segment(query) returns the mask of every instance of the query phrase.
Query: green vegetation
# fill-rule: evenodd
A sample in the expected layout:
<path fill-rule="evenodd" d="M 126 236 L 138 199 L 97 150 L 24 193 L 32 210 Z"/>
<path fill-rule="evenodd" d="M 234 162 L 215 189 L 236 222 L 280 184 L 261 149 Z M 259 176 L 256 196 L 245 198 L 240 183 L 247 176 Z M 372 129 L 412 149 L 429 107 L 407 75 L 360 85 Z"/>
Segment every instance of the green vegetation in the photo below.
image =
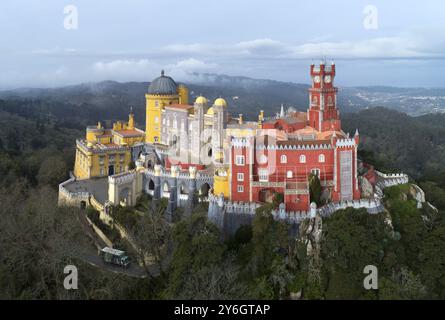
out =
<path fill-rule="evenodd" d="M 367 110 L 356 114 L 343 115 L 345 130 L 353 132 L 357 126 L 361 131 L 362 148 L 359 155 L 382 171 L 404 171 L 410 174 L 425 191 L 427 200 L 439 208 L 439 214 L 427 206 L 418 210 L 407 185 L 385 189 L 385 213 L 371 216 L 363 210 L 344 209 L 323 220 L 321 242 L 308 253 L 303 224 L 299 241 L 290 236 L 289 226 L 272 218 L 271 212 L 280 202 L 280 194 L 275 195 L 274 202 L 257 210 L 252 226 L 243 226 L 231 237 L 222 242 L 222 234 L 206 218 L 207 205 L 201 202 L 190 217 L 181 211 L 173 225 L 165 221 L 165 199 L 155 209 L 149 196 L 140 197 L 135 208 L 115 207 L 111 213 L 118 223 L 126 227 L 131 238 L 140 250 L 136 251 L 127 241 L 120 241 L 115 230 L 102 224 L 95 210 L 88 209 L 87 214 L 116 244 L 144 263 L 147 279 L 135 279 L 94 268 L 83 262 L 84 255 L 97 253 L 94 246 L 84 232 L 76 216 L 82 213 L 79 208 L 57 208 L 57 184 L 68 177 L 67 171 L 74 166 L 74 139 L 83 136 L 84 125 L 100 118 L 101 113 L 86 102 L 75 105 L 49 100 L 26 100 L 0 101 L 0 239 L 0 298 L 39 299 L 167 299 L 286 299 L 292 295 L 307 299 L 445 299 L 445 293 L 445 181 L 444 142 L 445 119 L 443 115 L 410 118 L 402 114 L 384 109 Z M 63 287 L 63 266 L 74 264 L 83 270 L 79 290 L 66 291 Z M 363 290 L 363 267 L 371 263 L 379 269 L 379 290 Z M 321 203 L 319 180 L 313 176 L 310 180 L 311 201 Z M 148 261 L 157 267 L 158 273 L 149 268 Z M 86 113 L 78 113 L 80 107 Z"/>
<path fill-rule="evenodd" d="M 322 203 L 321 202 L 321 197 L 322 189 L 320 181 L 317 175 L 311 173 L 308 179 L 309 181 L 310 199 L 310 203 L 315 202 L 319 207 Z"/>

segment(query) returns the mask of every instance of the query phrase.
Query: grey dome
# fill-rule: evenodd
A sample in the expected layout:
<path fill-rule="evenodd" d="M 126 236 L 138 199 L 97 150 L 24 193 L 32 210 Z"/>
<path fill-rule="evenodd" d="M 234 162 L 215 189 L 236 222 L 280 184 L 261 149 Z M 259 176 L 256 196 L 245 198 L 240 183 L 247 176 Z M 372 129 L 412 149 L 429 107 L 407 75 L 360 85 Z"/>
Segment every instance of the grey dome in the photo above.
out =
<path fill-rule="evenodd" d="M 148 88 L 148 94 L 161 95 L 168 95 L 177 94 L 177 85 L 175 81 L 170 77 L 164 75 L 164 70 L 163 71 L 162 69 L 161 76 L 153 80 L 150 84 Z"/>

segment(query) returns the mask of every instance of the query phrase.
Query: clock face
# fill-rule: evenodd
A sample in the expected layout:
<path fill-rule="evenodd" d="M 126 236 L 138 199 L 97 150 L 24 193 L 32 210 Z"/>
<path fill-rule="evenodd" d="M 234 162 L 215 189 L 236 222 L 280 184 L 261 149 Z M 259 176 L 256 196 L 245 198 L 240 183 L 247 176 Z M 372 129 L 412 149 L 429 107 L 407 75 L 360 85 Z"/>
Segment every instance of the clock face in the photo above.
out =
<path fill-rule="evenodd" d="M 325 81 L 326 83 L 330 83 L 331 81 L 331 76 L 330 75 L 326 75 L 325 77 Z"/>
<path fill-rule="evenodd" d="M 319 83 L 320 81 L 320 75 L 319 77 L 318 75 L 314 77 L 314 81 L 315 83 Z"/>

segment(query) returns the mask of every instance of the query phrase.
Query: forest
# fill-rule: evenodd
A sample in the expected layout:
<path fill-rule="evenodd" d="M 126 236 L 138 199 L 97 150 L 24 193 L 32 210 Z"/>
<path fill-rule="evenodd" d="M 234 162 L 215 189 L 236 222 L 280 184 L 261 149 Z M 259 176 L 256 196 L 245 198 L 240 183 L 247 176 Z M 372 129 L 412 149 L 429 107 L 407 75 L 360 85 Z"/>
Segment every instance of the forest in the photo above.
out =
<path fill-rule="evenodd" d="M 393 110 L 377 108 L 342 115 L 344 131 L 354 132 L 359 127 L 361 138 L 360 158 L 382 171 L 404 171 L 425 190 L 427 199 L 440 210 L 437 214 L 426 207 L 419 210 L 404 186 L 388 188 L 385 192 L 385 213 L 371 216 L 363 210 L 350 209 L 339 211 L 323 221 L 323 235 L 317 259 L 308 255 L 304 244 L 298 239 L 290 238 L 287 225 L 274 220 L 270 214 L 273 204 L 257 211 L 252 227 L 242 226 L 233 237 L 222 241 L 218 229 L 206 219 L 204 205 L 197 208 L 191 216 L 181 216 L 175 224 L 167 224 L 163 218 L 165 203 L 154 209 L 149 198 L 139 199 L 138 208 L 143 214 L 135 214 L 135 209 L 116 207 L 112 214 L 127 227 L 142 250 L 131 254 L 152 256 L 160 271 L 155 274 L 147 268 L 145 278 L 140 279 L 101 270 L 84 262 L 82 258 L 92 245 L 76 219 L 82 213 L 78 208 L 57 208 L 58 183 L 66 179 L 73 165 L 75 139 L 84 135 L 83 127 L 95 119 L 94 109 L 81 113 L 72 105 L 37 99 L 0 100 L 0 253 L 0 298 L 5 299 L 288 299 L 296 295 L 304 299 L 445 299 L 445 216 L 445 115 L 427 115 L 413 118 Z M 70 263 L 79 268 L 79 290 L 65 290 L 63 286 L 63 267 Z M 377 265 L 379 272 L 379 290 L 363 289 L 363 267 L 370 264 Z M 93 217 L 98 213 L 90 209 L 88 214 Z"/>

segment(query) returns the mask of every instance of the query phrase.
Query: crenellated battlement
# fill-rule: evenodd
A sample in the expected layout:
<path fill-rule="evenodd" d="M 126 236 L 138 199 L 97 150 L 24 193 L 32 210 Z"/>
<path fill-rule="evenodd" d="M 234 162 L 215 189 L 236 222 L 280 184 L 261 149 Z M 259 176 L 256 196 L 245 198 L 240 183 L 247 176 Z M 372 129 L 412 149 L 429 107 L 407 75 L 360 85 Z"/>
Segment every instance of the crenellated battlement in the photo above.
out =
<path fill-rule="evenodd" d="M 328 150 L 332 149 L 332 145 L 328 144 L 297 144 L 289 145 L 285 144 L 277 145 L 273 144 L 271 145 L 257 145 L 256 148 L 258 150 L 311 150 Z"/>
<path fill-rule="evenodd" d="M 352 138 L 346 138 L 344 139 L 338 139 L 336 142 L 336 147 L 340 148 L 347 147 L 352 147 L 356 146 L 356 143 L 354 139 Z"/>
<path fill-rule="evenodd" d="M 111 184 L 124 184 L 130 182 L 131 182 L 135 179 L 136 175 L 135 172 L 124 172 L 126 173 L 122 173 L 111 176 L 108 177 L 108 182 Z"/>

